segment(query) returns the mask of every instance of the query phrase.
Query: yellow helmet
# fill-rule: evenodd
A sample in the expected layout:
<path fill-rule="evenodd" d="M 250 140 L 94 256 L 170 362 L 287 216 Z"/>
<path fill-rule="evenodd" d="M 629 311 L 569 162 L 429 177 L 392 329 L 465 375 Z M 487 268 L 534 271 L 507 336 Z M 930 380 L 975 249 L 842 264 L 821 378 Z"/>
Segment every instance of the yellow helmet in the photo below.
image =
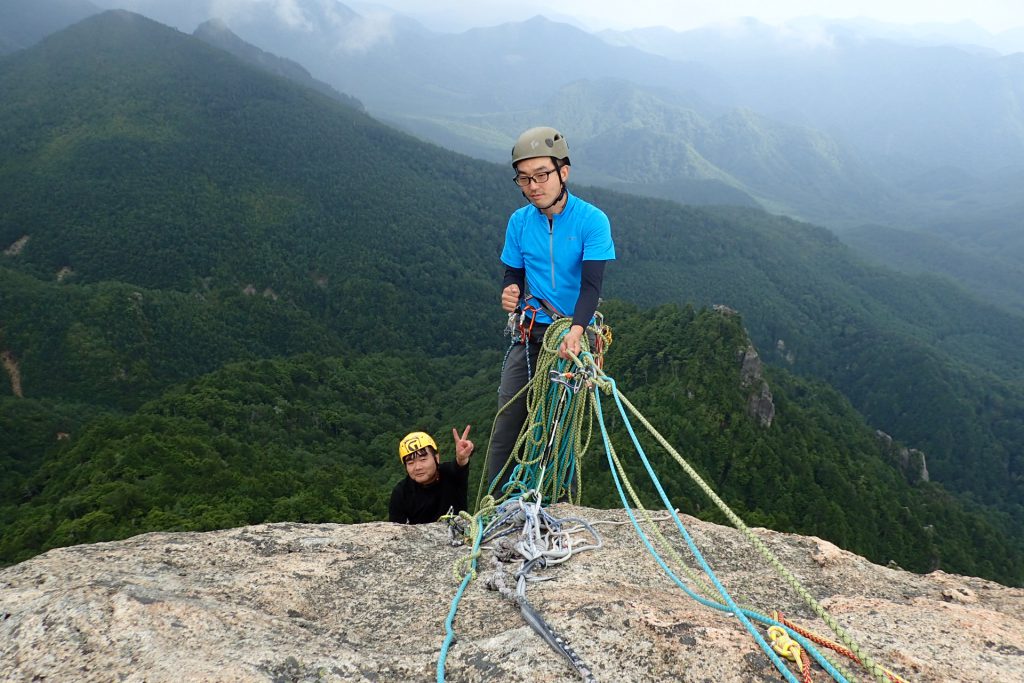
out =
<path fill-rule="evenodd" d="M 428 446 L 433 448 L 435 453 L 438 451 L 437 446 L 431 436 L 424 432 L 411 432 L 401 439 L 398 448 L 398 455 L 401 462 L 406 456 L 416 451 Z"/>

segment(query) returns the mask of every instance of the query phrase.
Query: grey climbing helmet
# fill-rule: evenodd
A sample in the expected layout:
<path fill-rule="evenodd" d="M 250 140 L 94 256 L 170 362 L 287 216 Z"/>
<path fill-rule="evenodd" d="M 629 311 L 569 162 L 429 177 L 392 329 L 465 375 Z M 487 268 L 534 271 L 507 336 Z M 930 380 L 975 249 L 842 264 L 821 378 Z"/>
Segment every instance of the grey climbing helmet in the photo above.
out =
<path fill-rule="evenodd" d="M 567 142 L 562 134 L 552 127 L 541 126 L 529 129 L 521 134 L 517 140 L 512 150 L 512 166 L 525 159 L 541 157 L 553 157 L 569 165 L 569 155 Z"/>

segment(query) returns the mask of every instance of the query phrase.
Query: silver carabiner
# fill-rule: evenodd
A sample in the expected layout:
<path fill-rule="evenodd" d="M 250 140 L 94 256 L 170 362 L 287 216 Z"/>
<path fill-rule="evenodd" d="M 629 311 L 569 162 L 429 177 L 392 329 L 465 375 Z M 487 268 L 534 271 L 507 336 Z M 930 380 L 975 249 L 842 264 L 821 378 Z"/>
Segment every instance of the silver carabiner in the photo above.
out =
<path fill-rule="evenodd" d="M 557 370 L 551 370 L 549 373 L 549 381 L 565 386 L 572 394 L 579 390 L 582 385 L 585 378 L 582 373 L 561 373 Z"/>

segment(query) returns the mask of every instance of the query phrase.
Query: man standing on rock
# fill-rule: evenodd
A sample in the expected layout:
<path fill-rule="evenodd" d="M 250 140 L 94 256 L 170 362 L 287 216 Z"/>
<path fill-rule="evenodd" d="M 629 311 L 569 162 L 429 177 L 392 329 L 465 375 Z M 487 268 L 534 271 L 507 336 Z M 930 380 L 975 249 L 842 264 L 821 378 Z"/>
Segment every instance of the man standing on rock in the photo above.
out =
<path fill-rule="evenodd" d="M 559 353 L 562 358 L 580 354 L 581 339 L 597 308 L 602 286 L 605 263 L 616 258 L 609 220 L 601 210 L 568 192 L 566 184 L 571 169 L 567 142 L 560 132 L 550 127 L 535 127 L 522 133 L 513 147 L 511 162 L 516 174 L 513 179 L 529 203 L 512 214 L 508 223 L 501 260 L 505 268 L 501 297 L 502 309 L 507 312 L 522 311 L 523 319 L 504 361 L 499 389 L 499 410 L 529 382 L 547 326 L 559 317 L 572 316 L 572 326 L 561 342 Z M 493 483 L 506 465 L 526 417 L 526 397 L 521 397 L 497 416 L 487 460 L 489 480 Z M 509 480 L 510 463 L 499 486 Z"/>
<path fill-rule="evenodd" d="M 467 438 L 471 427 L 467 425 L 461 436 L 453 427 L 456 457 L 454 462 L 440 463 L 436 444 L 430 435 L 423 432 L 411 432 L 400 441 L 398 449 L 399 457 L 406 469 L 407 476 L 394 487 L 389 504 L 389 522 L 416 524 L 434 522 L 450 511 L 459 512 L 467 509 L 467 498 L 469 461 L 475 445 Z"/>

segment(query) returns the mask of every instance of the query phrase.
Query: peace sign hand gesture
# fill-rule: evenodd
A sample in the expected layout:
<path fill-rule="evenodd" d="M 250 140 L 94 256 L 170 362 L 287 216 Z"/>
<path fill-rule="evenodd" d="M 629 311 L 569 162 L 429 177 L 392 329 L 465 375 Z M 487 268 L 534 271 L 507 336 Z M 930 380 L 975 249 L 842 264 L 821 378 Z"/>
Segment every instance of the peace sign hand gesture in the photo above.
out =
<path fill-rule="evenodd" d="M 468 424 L 463 432 L 460 436 L 456 428 L 453 428 L 453 436 L 455 444 L 455 448 L 456 460 L 459 466 L 463 467 L 467 464 L 474 449 L 474 443 L 468 437 L 471 428 Z"/>

